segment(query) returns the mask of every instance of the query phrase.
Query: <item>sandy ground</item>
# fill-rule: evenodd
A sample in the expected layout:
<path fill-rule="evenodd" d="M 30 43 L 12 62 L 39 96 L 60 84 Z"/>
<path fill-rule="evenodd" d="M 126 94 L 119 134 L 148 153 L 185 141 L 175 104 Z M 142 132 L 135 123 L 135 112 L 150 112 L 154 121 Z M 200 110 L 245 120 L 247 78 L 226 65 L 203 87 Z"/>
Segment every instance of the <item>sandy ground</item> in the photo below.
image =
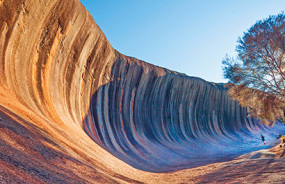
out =
<path fill-rule="evenodd" d="M 121 175 L 110 175 L 109 171 L 102 173 L 94 162 L 89 162 L 81 158 L 77 158 L 68 155 L 61 143 L 46 135 L 42 130 L 2 108 L 0 109 L 7 112 L 0 114 L 0 166 L 0 183 L 118 183 L 211 183 L 283 183 L 285 180 L 285 158 L 283 157 L 285 153 L 284 147 L 280 148 L 278 145 L 270 149 L 261 150 L 246 154 L 228 162 L 217 163 L 191 169 L 170 173 L 158 174 L 144 173 L 142 178 L 138 176 L 137 179 L 131 179 Z M 26 124 L 22 125 L 23 121 Z M 117 165 L 114 167 L 121 167 Z"/>
<path fill-rule="evenodd" d="M 156 184 L 175 183 L 281 183 L 285 182 L 283 148 L 275 147 L 270 150 L 263 150 L 245 155 L 228 162 L 217 163 L 205 166 L 166 173 L 155 173 L 139 170 L 118 159 L 96 144 L 83 130 L 83 122 L 89 110 L 90 100 L 92 96 L 99 87 L 111 81 L 111 69 L 117 54 L 91 16 L 78 0 L 51 0 L 47 1 L 39 0 L 30 1 L 24 0 L 0 0 L 0 157 L 0 183 L 52 183 L 105 183 L 152 183 Z M 162 77 L 168 70 L 142 62 L 138 64 L 146 68 L 146 72 L 153 71 Z"/>

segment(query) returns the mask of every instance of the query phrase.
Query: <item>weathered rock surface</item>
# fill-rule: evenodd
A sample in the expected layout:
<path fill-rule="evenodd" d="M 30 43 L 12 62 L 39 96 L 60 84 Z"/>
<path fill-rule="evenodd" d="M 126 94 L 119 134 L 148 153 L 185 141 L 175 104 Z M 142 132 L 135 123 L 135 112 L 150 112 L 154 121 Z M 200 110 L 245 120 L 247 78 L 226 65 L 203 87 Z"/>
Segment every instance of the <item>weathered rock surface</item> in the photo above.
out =
<path fill-rule="evenodd" d="M 266 134 L 266 138 L 277 136 L 278 129 L 261 126 L 256 120 L 247 117 L 247 111 L 230 98 L 223 84 L 218 84 L 207 82 L 199 78 L 186 76 L 166 69 L 157 67 L 139 60 L 116 53 L 116 59 L 112 67 L 110 76 L 111 81 L 99 87 L 93 96 L 91 102 L 90 111 L 84 121 L 84 129 L 93 140 L 109 152 L 133 166 L 140 169 L 153 172 L 166 172 L 209 164 L 214 162 L 225 161 L 232 159 L 243 153 L 264 148 L 259 134 L 269 130 L 271 134 Z"/>
<path fill-rule="evenodd" d="M 190 77 L 125 56 L 114 50 L 90 15 L 78 0 L 45 1 L 41 0 L 0 0 L 0 139 L 0 183 L 186 183 L 208 181 L 208 177 L 220 164 L 168 173 L 151 173 L 145 171 L 160 172 L 173 171 L 228 160 L 240 154 L 261 148 L 259 137 L 259 133 L 267 129 L 267 137 L 276 133 L 277 129 L 264 127 L 247 118 L 246 110 L 230 99 L 222 85 L 210 83 L 198 78 Z M 276 181 L 280 181 L 281 175 Z"/>

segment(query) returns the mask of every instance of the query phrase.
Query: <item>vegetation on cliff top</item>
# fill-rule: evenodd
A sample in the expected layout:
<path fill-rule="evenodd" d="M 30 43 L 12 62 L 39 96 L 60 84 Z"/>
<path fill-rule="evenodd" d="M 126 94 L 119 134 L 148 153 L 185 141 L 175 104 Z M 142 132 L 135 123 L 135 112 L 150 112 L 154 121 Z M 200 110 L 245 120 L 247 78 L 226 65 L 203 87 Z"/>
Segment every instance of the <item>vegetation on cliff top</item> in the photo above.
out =
<path fill-rule="evenodd" d="M 285 43 L 285 14 L 283 12 L 277 15 L 271 16 L 263 20 L 257 21 L 242 37 L 238 39 L 238 44 L 236 48 L 238 55 L 236 59 L 226 56 L 223 60 L 223 67 L 224 77 L 229 80 L 229 93 L 232 98 L 239 101 L 240 104 L 249 108 L 252 115 L 264 120 L 265 123 L 272 124 L 277 120 L 283 119 L 285 114 Z"/>

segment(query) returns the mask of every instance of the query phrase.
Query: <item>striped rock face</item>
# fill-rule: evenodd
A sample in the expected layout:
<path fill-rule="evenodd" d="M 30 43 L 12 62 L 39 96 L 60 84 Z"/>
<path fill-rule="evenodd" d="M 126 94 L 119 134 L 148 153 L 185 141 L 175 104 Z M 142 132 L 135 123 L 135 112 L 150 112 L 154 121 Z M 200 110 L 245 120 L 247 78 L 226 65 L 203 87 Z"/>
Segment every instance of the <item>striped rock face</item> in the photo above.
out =
<path fill-rule="evenodd" d="M 274 140 L 281 126 L 271 128 L 260 125 L 255 119 L 248 118 L 248 111 L 230 98 L 223 84 L 211 83 L 195 77 L 191 77 L 149 64 L 117 53 L 111 72 L 111 81 L 99 87 L 91 99 L 90 111 L 84 121 L 84 129 L 93 140 L 111 153 L 134 167 L 151 172 L 166 172 L 209 164 L 210 163 L 229 160 L 249 151 L 265 148 L 261 140 L 260 133 L 265 134 L 266 139 Z"/>
<path fill-rule="evenodd" d="M 275 135 L 279 135 L 280 127 L 266 127 L 247 117 L 248 113 L 245 108 L 240 107 L 236 101 L 231 100 L 222 84 L 210 83 L 195 77 L 191 77 L 146 63 L 137 59 L 125 56 L 114 50 L 94 20 L 78 0 L 0 0 L 0 119 L 0 151 L 0 181 L 12 182 L 47 183 L 122 183 L 177 183 L 189 182 L 192 177 L 196 176 L 192 170 L 178 171 L 217 162 L 229 160 L 243 153 L 264 148 L 259 134 L 263 133 L 269 145 L 274 143 Z M 163 172 L 176 171 L 174 174 Z"/>

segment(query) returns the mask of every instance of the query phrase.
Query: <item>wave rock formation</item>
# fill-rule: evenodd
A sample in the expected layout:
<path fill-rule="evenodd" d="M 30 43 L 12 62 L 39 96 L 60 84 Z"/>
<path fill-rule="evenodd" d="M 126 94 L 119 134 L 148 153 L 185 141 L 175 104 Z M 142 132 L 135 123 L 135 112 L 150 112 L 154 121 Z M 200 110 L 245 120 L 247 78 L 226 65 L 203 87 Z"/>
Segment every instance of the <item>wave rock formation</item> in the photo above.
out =
<path fill-rule="evenodd" d="M 198 78 L 191 77 L 149 64 L 134 58 L 125 56 L 114 50 L 94 20 L 78 0 L 33 0 L 0 0 L 0 118 L 0 143 L 0 180 L 35 183 L 93 183 L 173 183 L 190 182 L 190 170 L 185 169 L 231 159 L 243 153 L 262 148 L 259 137 L 261 132 L 266 131 L 276 135 L 278 130 L 260 125 L 254 119 L 248 118 L 246 109 L 239 106 L 236 101 L 231 100 L 222 84 L 210 83 Z M 164 172 L 177 171 L 173 173 Z"/>

